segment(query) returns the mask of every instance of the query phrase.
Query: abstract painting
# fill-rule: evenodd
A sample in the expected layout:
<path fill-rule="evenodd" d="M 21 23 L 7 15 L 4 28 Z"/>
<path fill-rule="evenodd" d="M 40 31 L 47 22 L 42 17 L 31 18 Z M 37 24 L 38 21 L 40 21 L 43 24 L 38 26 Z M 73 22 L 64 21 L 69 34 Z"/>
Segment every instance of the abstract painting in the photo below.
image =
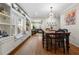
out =
<path fill-rule="evenodd" d="M 75 23 L 76 18 L 75 17 L 75 10 L 73 10 L 69 11 L 66 15 L 65 19 L 66 23 L 66 25 L 74 25 Z"/>

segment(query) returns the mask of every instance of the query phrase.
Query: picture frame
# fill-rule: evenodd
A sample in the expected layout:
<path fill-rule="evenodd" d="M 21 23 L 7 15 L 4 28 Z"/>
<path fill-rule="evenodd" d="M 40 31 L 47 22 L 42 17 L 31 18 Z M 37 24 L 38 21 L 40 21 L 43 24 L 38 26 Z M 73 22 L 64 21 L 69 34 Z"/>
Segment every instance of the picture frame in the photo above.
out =
<path fill-rule="evenodd" d="M 76 22 L 76 10 L 70 10 L 66 13 L 65 18 L 66 25 L 72 25 L 76 24 L 75 20 Z"/>

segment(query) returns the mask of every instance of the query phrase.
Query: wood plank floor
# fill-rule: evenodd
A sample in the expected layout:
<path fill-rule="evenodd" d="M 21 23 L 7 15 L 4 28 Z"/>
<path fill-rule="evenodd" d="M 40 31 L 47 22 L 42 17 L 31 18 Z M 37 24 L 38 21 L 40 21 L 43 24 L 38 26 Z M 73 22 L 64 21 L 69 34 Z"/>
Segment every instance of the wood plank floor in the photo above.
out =
<path fill-rule="evenodd" d="M 41 34 L 36 34 L 34 35 L 26 41 L 25 42 L 25 43 L 20 46 L 20 47 L 11 53 L 9 54 L 13 55 L 63 55 L 63 53 L 62 49 L 58 49 L 56 54 L 55 54 L 53 48 L 52 51 L 48 51 L 42 47 L 42 39 Z M 70 45 L 70 51 L 69 55 L 79 55 L 79 48 L 72 45 Z"/>

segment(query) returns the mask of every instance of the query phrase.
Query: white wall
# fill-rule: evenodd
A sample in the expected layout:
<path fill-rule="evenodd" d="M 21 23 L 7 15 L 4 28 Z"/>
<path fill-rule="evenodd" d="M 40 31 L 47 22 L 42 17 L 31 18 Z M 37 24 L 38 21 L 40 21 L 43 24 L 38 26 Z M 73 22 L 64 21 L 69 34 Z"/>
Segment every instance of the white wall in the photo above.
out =
<path fill-rule="evenodd" d="M 40 24 L 42 29 L 50 28 L 48 24 L 47 26 L 47 22 L 51 22 L 52 21 L 48 18 L 37 18 L 30 20 L 33 22 L 37 22 L 34 24 L 36 28 L 39 28 L 40 26 Z M 57 26 L 53 28 L 55 29 L 59 29 L 60 25 L 60 19 L 54 18 L 54 19 L 56 22 Z M 37 23 L 40 22 L 41 22 L 42 20 L 42 24 Z"/>
<path fill-rule="evenodd" d="M 66 28 L 70 31 L 68 32 L 71 32 L 70 37 L 70 43 L 74 44 L 75 46 L 79 47 L 79 5 L 75 5 L 71 6 L 68 8 L 62 13 L 60 22 L 61 28 Z M 76 9 L 76 22 L 75 20 L 76 24 L 72 25 L 66 25 L 66 23 L 64 19 L 65 15 L 65 13 L 69 11 L 70 10 L 72 9 Z"/>

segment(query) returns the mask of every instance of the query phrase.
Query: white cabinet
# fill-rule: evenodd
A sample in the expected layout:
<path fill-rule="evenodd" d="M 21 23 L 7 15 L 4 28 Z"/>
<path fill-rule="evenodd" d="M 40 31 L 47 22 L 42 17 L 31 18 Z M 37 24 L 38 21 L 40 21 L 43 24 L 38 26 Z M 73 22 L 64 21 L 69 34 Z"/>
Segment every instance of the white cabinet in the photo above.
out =
<path fill-rule="evenodd" d="M 26 27 L 29 27 L 30 28 L 31 26 L 27 26 L 26 23 L 27 20 L 26 20 L 26 17 L 22 15 L 22 14 L 13 9 L 12 7 L 7 5 L 7 4 L 4 4 L 2 3 L 2 4 L 0 4 L 0 6 L 4 7 L 5 10 L 4 11 L 5 11 L 5 13 L 2 13 L 0 12 L 0 29 L 1 31 L 4 31 L 8 33 L 8 36 L 7 37 L 2 37 L 2 38 L 0 38 L 0 55 L 7 54 L 9 53 L 19 45 L 31 35 L 31 29 L 28 29 L 28 31 L 26 30 Z M 19 38 L 19 39 L 16 39 L 16 37 L 18 35 L 21 34 L 22 37 Z M 17 28 L 20 26 L 20 29 Z M 26 33 L 24 34 L 24 32 Z M 19 32 L 19 31 L 21 31 Z M 6 13 L 7 12 L 7 13 Z M 20 20 L 21 20 L 21 21 Z M 28 20 L 29 21 L 29 20 Z M 20 21 L 20 22 L 19 21 Z M 22 34 L 21 34 L 22 33 Z"/>
<path fill-rule="evenodd" d="M 0 55 L 6 55 L 10 53 L 12 51 L 25 40 L 31 35 L 24 35 L 24 36 L 20 38 L 17 40 L 16 40 L 14 36 L 5 37 L 0 39 Z"/>
<path fill-rule="evenodd" d="M 7 54 L 9 53 L 13 50 L 14 46 L 13 48 L 14 44 L 14 37 L 13 36 L 10 36 L 2 38 L 0 40 L 0 54 Z"/>

